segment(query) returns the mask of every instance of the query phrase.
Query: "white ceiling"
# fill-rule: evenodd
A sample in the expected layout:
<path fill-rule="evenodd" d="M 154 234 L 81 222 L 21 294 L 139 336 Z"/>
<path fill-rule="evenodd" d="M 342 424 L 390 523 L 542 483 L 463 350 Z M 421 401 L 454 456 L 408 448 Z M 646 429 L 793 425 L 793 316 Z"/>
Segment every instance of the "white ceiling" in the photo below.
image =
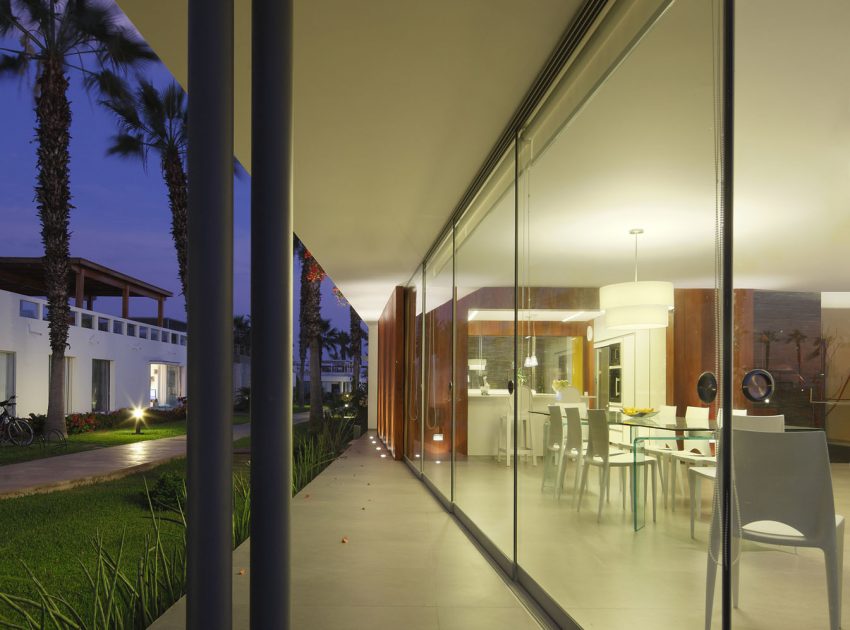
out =
<path fill-rule="evenodd" d="M 530 174 L 528 247 L 520 237 L 520 282 L 534 286 L 599 286 L 633 278 L 634 241 L 628 230 L 638 226 L 646 231 L 639 239 L 639 277 L 645 279 L 673 281 L 677 287 L 713 287 L 715 282 L 715 149 L 711 3 L 701 0 L 677 0 L 549 147 L 547 139 L 533 138 L 536 154 Z M 821 0 L 803 4 L 787 0 L 751 0 L 737 4 L 738 47 L 736 60 L 735 283 L 737 287 L 808 291 L 850 291 L 847 255 L 850 244 L 850 73 L 850 50 L 846 36 L 850 29 L 850 3 L 843 0 Z M 462 245 L 457 259 L 459 286 L 504 285 L 512 279 L 514 194 L 510 188 Z"/>
<path fill-rule="evenodd" d="M 532 3 L 513 0 L 360 0 L 295 0 L 295 230 L 364 319 L 376 320 L 396 285 L 406 283 L 445 222 L 580 4 L 580 0 L 536 0 Z M 118 0 L 119 5 L 184 87 L 186 83 L 187 0 Z M 235 152 L 250 173 L 250 0 L 236 0 Z"/>
<path fill-rule="evenodd" d="M 536 0 L 533 10 L 514 0 L 436 0 L 424 3 L 391 1 L 296 0 L 296 230 L 365 319 L 376 319 L 394 286 L 408 281 L 580 1 Z M 641 226 L 639 272 L 641 279 L 671 280 L 679 287 L 714 286 L 715 176 L 712 3 L 701 0 L 677 0 L 551 145 L 536 140 L 530 191 L 530 248 L 521 250 L 520 282 L 538 286 L 599 286 L 632 278 L 634 245 L 628 229 Z M 737 3 L 738 50 L 736 60 L 735 283 L 742 288 L 850 292 L 847 256 L 850 227 L 850 51 L 850 1 L 749 0 Z M 513 192 L 508 189 L 487 218 L 463 241 L 457 261 L 458 285 L 464 288 L 509 285 L 513 278 Z M 118 0 L 126 12 L 180 80 L 185 82 L 186 0 Z M 246 0 L 237 0 L 236 156 L 249 168 L 249 70 Z M 429 277 L 429 307 L 451 297 L 449 272 Z"/>

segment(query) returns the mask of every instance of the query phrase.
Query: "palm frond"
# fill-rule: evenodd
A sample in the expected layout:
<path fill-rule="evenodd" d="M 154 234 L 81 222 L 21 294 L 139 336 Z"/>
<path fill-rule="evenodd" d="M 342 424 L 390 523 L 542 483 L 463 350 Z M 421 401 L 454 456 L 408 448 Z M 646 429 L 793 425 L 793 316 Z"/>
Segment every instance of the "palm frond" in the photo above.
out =
<path fill-rule="evenodd" d="M 144 41 L 136 37 L 116 22 L 116 8 L 97 3 L 93 0 L 68 0 L 66 7 L 66 23 L 79 36 L 73 43 L 77 44 L 96 42 L 100 45 L 96 48 L 101 65 L 111 65 L 116 69 L 133 65 L 142 61 L 154 60 L 158 58 Z"/>
<path fill-rule="evenodd" d="M 125 133 L 120 133 L 110 137 L 110 144 L 107 150 L 107 155 L 115 155 L 127 158 L 137 158 L 141 160 L 146 169 L 147 155 L 147 149 L 142 136 Z"/>
<path fill-rule="evenodd" d="M 12 54 L 4 54 L 0 55 L 0 76 L 7 75 L 22 75 L 26 70 L 29 59 L 23 52 L 16 55 Z"/>

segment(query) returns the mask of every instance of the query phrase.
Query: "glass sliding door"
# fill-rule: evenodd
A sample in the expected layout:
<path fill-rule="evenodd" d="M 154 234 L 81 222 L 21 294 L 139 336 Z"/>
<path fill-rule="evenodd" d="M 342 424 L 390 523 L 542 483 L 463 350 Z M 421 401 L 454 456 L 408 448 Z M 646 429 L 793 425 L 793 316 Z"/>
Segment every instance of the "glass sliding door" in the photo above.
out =
<path fill-rule="evenodd" d="M 405 288 L 405 352 L 404 410 L 405 426 L 405 456 L 417 469 L 421 471 L 422 437 L 422 383 L 423 311 L 422 270 L 418 269 Z"/>
<path fill-rule="evenodd" d="M 453 233 L 449 232 L 440 241 L 434 252 L 425 262 L 425 308 L 424 317 L 425 339 L 424 365 L 425 383 L 423 454 L 423 472 L 449 502 L 452 497 L 453 391 L 453 313 L 454 307 L 453 292 Z"/>
<path fill-rule="evenodd" d="M 696 386 L 702 372 L 719 373 L 718 301 L 717 124 L 715 77 L 717 22 L 711 2 L 687 0 L 674 3 L 641 1 L 616 4 L 519 139 L 517 402 L 517 561 L 523 575 L 541 587 L 559 608 L 582 627 L 675 629 L 702 627 L 708 551 L 705 523 L 710 516 L 712 491 L 706 489 L 695 535 L 690 532 L 689 468 L 711 468 L 716 401 L 703 402 Z"/>
<path fill-rule="evenodd" d="M 514 536 L 513 518 L 514 480 L 514 398 L 509 391 L 509 382 L 514 379 L 515 285 L 515 169 L 514 148 L 511 147 L 489 180 L 457 223 L 455 233 L 456 326 L 455 376 L 455 503 L 503 555 L 512 559 Z"/>
<path fill-rule="evenodd" d="M 850 316 L 850 273 L 847 266 L 850 133 L 847 34 L 850 30 L 850 6 L 845 1 L 817 0 L 802 7 L 791 3 L 737 3 L 735 208 L 734 221 L 734 407 L 747 417 L 732 416 L 733 494 L 741 509 L 733 524 L 734 560 L 740 571 L 739 607 L 732 611 L 732 627 L 773 629 L 850 627 L 850 564 L 843 560 L 844 517 L 850 516 Z"/>
<path fill-rule="evenodd" d="M 110 410 L 111 366 L 111 360 L 92 359 L 92 388 L 91 392 L 92 398 L 92 411 L 101 412 L 106 412 Z"/>

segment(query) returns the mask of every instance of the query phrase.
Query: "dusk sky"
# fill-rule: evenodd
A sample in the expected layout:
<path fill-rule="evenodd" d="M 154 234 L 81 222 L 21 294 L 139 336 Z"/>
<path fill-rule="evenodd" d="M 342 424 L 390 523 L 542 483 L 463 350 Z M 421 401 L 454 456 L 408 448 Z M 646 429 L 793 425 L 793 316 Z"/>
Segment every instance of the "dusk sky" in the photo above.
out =
<path fill-rule="evenodd" d="M 71 133 L 71 189 L 73 208 L 71 212 L 71 256 L 86 258 L 171 291 L 175 296 L 166 301 L 166 316 L 185 320 L 184 302 L 178 279 L 176 257 L 170 233 L 170 212 L 157 158 L 152 155 L 146 173 L 140 162 L 106 155 L 109 139 L 116 131 L 114 117 L 99 105 L 95 95 L 87 93 L 78 77 L 71 75 L 70 97 L 73 117 Z M 34 194 L 36 167 L 32 78 L 0 80 L 0 134 L 3 149 L 0 153 L 0 222 L 5 236 L 2 256 L 42 256 L 43 252 Z M 250 310 L 250 177 L 242 170 L 234 182 L 234 314 L 248 314 Z M 342 330 L 348 331 L 348 308 L 339 306 L 331 291 L 332 284 L 326 280 L 323 286 L 322 315 Z M 173 79 L 162 64 L 149 64 L 139 71 L 160 87 Z M 130 316 L 152 316 L 156 314 L 156 302 L 143 298 L 132 298 Z M 120 315 L 120 298 L 98 298 L 94 309 Z M 298 287 L 294 291 L 297 340 Z M 0 40 L 0 46 L 16 47 L 16 42 Z M 296 263 L 295 282 L 301 271 Z"/>

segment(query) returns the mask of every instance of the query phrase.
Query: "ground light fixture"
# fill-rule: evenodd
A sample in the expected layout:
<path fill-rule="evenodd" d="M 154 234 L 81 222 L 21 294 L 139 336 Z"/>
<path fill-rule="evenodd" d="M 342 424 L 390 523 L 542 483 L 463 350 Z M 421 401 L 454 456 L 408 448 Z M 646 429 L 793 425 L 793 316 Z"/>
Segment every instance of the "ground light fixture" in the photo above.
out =
<path fill-rule="evenodd" d="M 664 328 L 668 327 L 668 312 L 673 309 L 674 299 L 673 283 L 658 281 L 638 281 L 637 259 L 638 255 L 638 236 L 644 232 L 642 228 L 634 228 L 628 232 L 635 237 L 634 272 L 634 281 L 603 286 L 599 292 L 600 309 L 604 311 L 607 328 L 618 330 L 625 329 L 641 329 Z"/>
<path fill-rule="evenodd" d="M 131 415 L 135 422 L 135 434 L 142 434 L 141 428 L 144 420 L 144 410 L 140 407 L 134 407 Z"/>

